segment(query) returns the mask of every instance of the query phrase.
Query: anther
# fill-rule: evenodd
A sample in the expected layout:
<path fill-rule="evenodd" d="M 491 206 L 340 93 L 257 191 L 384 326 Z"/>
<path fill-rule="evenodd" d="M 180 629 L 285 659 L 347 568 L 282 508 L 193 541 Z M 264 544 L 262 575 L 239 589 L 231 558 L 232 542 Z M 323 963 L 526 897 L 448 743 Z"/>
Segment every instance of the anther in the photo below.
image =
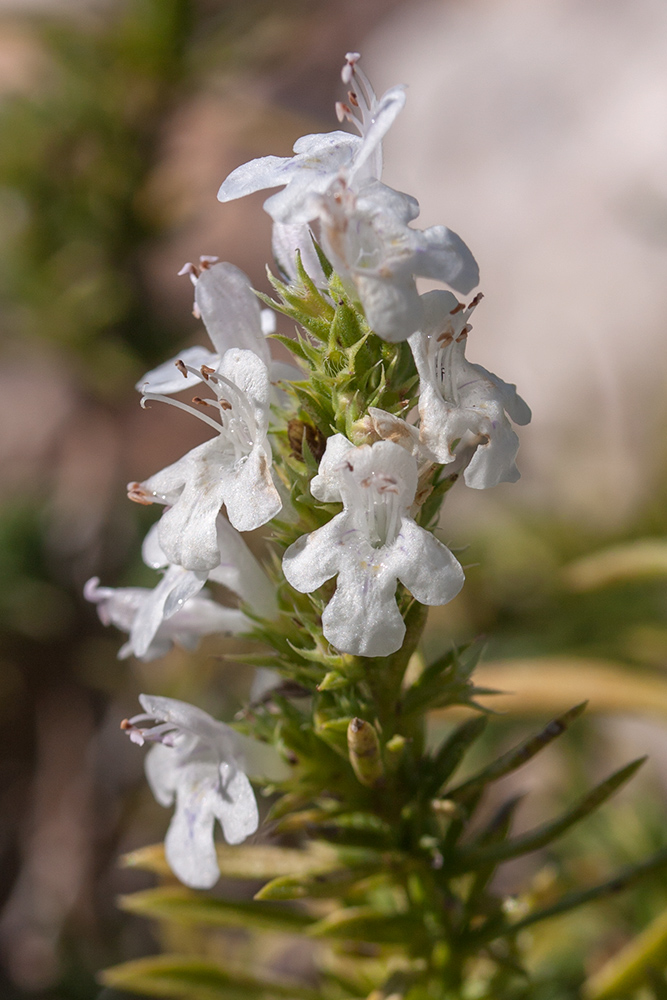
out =
<path fill-rule="evenodd" d="M 218 256 L 210 255 L 200 255 L 199 261 L 201 270 L 205 270 L 210 268 L 214 264 L 218 262 L 220 258 Z"/>
<path fill-rule="evenodd" d="M 175 366 L 187 380 L 188 377 L 188 372 L 185 363 L 180 359 L 175 362 Z"/>
<path fill-rule="evenodd" d="M 186 262 L 178 272 L 178 276 L 188 275 L 196 281 L 196 279 L 199 275 L 199 270 L 196 265 L 191 262 Z"/>
<path fill-rule="evenodd" d="M 215 374 L 215 369 L 210 367 L 206 365 L 202 365 L 200 369 L 202 377 L 207 381 L 211 375 Z"/>
<path fill-rule="evenodd" d="M 127 495 L 129 499 L 142 505 L 151 505 L 153 501 L 150 496 L 139 482 L 133 482 L 128 484 L 127 491 L 128 489 Z"/>
<path fill-rule="evenodd" d="M 128 718 L 124 718 L 121 722 L 120 725 L 120 729 L 124 731 L 126 731 L 132 728 L 132 724 L 130 722 Z"/>

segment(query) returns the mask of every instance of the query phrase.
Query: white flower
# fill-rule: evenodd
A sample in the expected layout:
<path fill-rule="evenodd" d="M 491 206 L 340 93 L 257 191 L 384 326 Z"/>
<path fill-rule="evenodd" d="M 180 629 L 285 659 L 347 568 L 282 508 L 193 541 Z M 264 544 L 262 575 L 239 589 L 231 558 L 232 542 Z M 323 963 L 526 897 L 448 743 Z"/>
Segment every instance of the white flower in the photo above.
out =
<path fill-rule="evenodd" d="M 439 463 L 448 464 L 466 453 L 472 454 L 463 475 L 467 486 L 479 489 L 491 487 L 501 482 L 514 482 L 520 477 L 515 462 L 519 441 L 506 415 L 519 425 L 528 424 L 532 412 L 516 391 L 516 386 L 508 384 L 479 365 L 470 363 L 465 357 L 465 344 L 470 327 L 467 321 L 482 296 L 477 296 L 467 308 L 447 291 L 433 291 L 422 296 L 424 319 L 421 330 L 409 338 L 420 379 L 419 412 L 421 440 Z"/>
<path fill-rule="evenodd" d="M 342 75 L 344 82 L 353 84 L 348 94 L 349 104 L 337 104 L 338 119 L 348 118 L 360 132 L 359 136 L 340 131 L 302 136 L 294 145 L 294 157 L 267 156 L 253 160 L 236 168 L 226 179 L 219 189 L 218 200 L 226 202 L 266 188 L 281 187 L 281 191 L 269 197 L 264 204 L 265 209 L 277 223 L 306 224 L 318 215 L 317 196 L 323 194 L 340 175 L 344 175 L 349 185 L 356 185 L 369 178 L 379 178 L 381 171 L 381 141 L 405 103 L 405 92 L 402 86 L 392 87 L 378 100 L 367 78 L 357 67 L 358 53 L 348 53 Z"/>
<path fill-rule="evenodd" d="M 408 224 L 419 215 L 419 204 L 414 198 L 396 191 L 377 181 L 368 181 L 356 193 L 340 181 L 319 199 L 322 244 L 336 270 L 351 279 L 371 329 L 383 339 L 393 342 L 404 340 L 422 325 L 423 305 L 416 286 L 416 277 L 423 277 L 437 280 L 465 293 L 479 282 L 478 266 L 471 252 L 458 235 L 443 226 L 435 226 L 423 231 L 411 228 Z"/>
<path fill-rule="evenodd" d="M 217 368 L 225 352 L 232 348 L 251 350 L 270 368 L 271 360 L 265 334 L 275 332 L 274 315 L 270 310 L 262 310 L 248 278 L 240 269 L 230 263 L 220 262 L 214 257 L 201 257 L 198 267 L 188 262 L 179 274 L 190 274 L 195 290 L 195 315 L 201 317 L 214 347 L 214 352 L 200 345 L 187 348 L 177 356 L 146 373 L 135 387 L 141 392 L 148 391 L 156 393 L 169 394 L 194 387 L 202 381 L 201 367 Z"/>
<path fill-rule="evenodd" d="M 84 589 L 86 599 L 97 604 L 99 617 L 105 625 L 113 624 L 130 635 L 118 654 L 121 659 L 133 655 L 146 662 L 163 656 L 170 650 L 174 642 L 188 649 L 194 649 L 202 636 L 215 633 L 234 634 L 248 630 L 252 623 L 240 610 L 220 605 L 202 591 L 207 578 L 222 584 L 236 594 L 261 616 L 271 618 L 276 612 L 275 596 L 270 582 L 240 536 L 223 518 L 219 517 L 216 525 L 220 563 L 208 573 L 196 573 L 169 563 L 158 542 L 158 523 L 150 529 L 142 548 L 143 561 L 152 568 L 165 571 L 160 583 L 153 589 L 135 587 L 125 588 L 100 587 L 98 578 L 89 579 Z"/>
<path fill-rule="evenodd" d="M 238 531 L 250 531 L 271 520 L 281 509 L 282 503 L 271 474 L 272 453 L 268 438 L 270 384 L 266 365 L 253 351 L 233 349 L 226 352 L 216 372 L 204 367 L 201 372 L 207 384 L 215 391 L 216 400 L 193 399 L 203 408 L 207 405 L 218 411 L 219 422 L 188 405 L 160 394 L 145 392 L 142 403 L 149 399 L 162 400 L 194 414 L 218 431 L 216 437 L 193 449 L 175 463 L 141 483 L 130 483 L 128 489 L 130 498 L 140 503 L 162 503 L 169 507 L 159 522 L 159 542 L 170 562 L 190 570 L 205 571 L 213 569 L 219 561 L 215 521 L 222 504 L 226 505 L 229 521 Z"/>
<path fill-rule="evenodd" d="M 395 599 L 397 581 L 401 581 L 419 602 L 428 605 L 444 604 L 454 598 L 464 584 L 463 569 L 449 550 L 408 515 L 417 488 L 417 466 L 414 457 L 401 446 L 387 440 L 356 448 L 341 434 L 329 437 L 318 475 L 311 481 L 311 493 L 323 502 L 342 501 L 345 508 L 328 523 L 290 546 L 283 557 L 283 568 L 286 579 L 298 592 L 311 593 L 337 574 L 337 587 L 322 616 L 323 635 L 340 651 L 365 656 L 386 656 L 401 648 L 406 629 Z"/>
<path fill-rule="evenodd" d="M 154 796 L 161 805 L 168 808 L 175 800 L 175 811 L 165 839 L 166 860 L 178 878 L 189 887 L 206 889 L 214 885 L 220 875 L 214 843 L 214 825 L 217 818 L 228 843 L 239 844 L 257 830 L 259 819 L 254 792 L 244 771 L 240 737 L 231 728 L 190 704 L 169 698 L 143 695 L 138 698 L 145 711 L 120 725 L 139 746 L 147 741 L 155 744 L 145 758 L 146 775 Z M 156 723 L 151 729 L 145 723 Z"/>

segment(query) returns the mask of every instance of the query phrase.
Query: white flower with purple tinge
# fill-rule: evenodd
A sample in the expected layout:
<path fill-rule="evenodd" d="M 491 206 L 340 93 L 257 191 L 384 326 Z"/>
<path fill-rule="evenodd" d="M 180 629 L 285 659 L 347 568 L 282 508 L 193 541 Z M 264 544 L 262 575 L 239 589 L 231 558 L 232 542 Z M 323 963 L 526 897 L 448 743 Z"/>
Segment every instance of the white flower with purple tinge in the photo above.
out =
<path fill-rule="evenodd" d="M 272 242 L 274 255 L 284 273 L 296 280 L 295 255 L 299 249 L 306 270 L 317 283 L 326 284 L 314 247 L 309 224 L 319 216 L 321 208 L 319 198 L 341 177 L 353 191 L 368 180 L 380 178 L 382 170 L 382 140 L 405 103 L 405 88 L 399 85 L 391 88 L 378 99 L 367 77 L 358 67 L 359 53 L 348 53 L 341 76 L 349 88 L 347 102 L 337 102 L 336 111 L 340 121 L 347 119 L 360 134 L 356 135 L 341 131 L 303 136 L 296 141 L 292 157 L 265 156 L 237 167 L 221 185 L 218 195 L 219 201 L 226 202 L 263 189 L 278 187 L 283 189 L 265 200 L 264 208 L 274 221 Z"/>
<path fill-rule="evenodd" d="M 341 652 L 367 656 L 387 656 L 401 647 L 406 628 L 396 602 L 396 587 L 399 580 L 418 601 L 427 605 L 445 604 L 456 596 L 464 583 L 463 569 L 450 551 L 429 532 L 419 527 L 409 513 L 417 487 L 417 466 L 415 458 L 401 446 L 387 440 L 354 448 L 342 434 L 330 437 L 317 475 L 311 482 L 311 493 L 322 502 L 342 501 L 345 508 L 328 523 L 290 546 L 283 557 L 283 571 L 288 582 L 298 591 L 310 594 L 336 575 L 337 587 L 322 616 L 323 635 Z"/>
<path fill-rule="evenodd" d="M 130 635 L 118 654 L 121 659 L 132 655 L 146 662 L 166 655 L 175 643 L 187 649 L 195 649 L 200 638 L 210 634 L 236 634 L 249 630 L 252 623 L 240 610 L 220 605 L 202 590 L 208 578 L 222 584 L 240 597 L 259 615 L 270 618 L 277 612 L 275 598 L 271 583 L 241 537 L 224 518 L 219 517 L 216 526 L 220 562 L 212 571 L 197 573 L 169 563 L 159 544 L 157 523 L 150 529 L 142 548 L 143 561 L 153 569 L 165 571 L 162 580 L 152 589 L 137 587 L 118 588 L 100 587 L 98 578 L 89 579 L 84 589 L 86 599 L 96 604 L 99 617 L 105 625 L 113 624 Z"/>
<path fill-rule="evenodd" d="M 229 521 L 238 531 L 250 531 L 266 523 L 280 511 L 282 503 L 271 474 L 272 453 L 268 437 L 270 386 L 267 366 L 252 350 L 227 350 L 216 371 L 203 367 L 200 373 L 215 395 L 214 399 L 193 398 L 200 410 L 158 393 L 144 392 L 142 404 L 149 400 L 163 401 L 192 413 L 216 430 L 216 437 L 193 449 L 175 463 L 141 483 L 129 483 L 129 498 L 143 504 L 160 503 L 169 507 L 159 522 L 159 542 L 170 563 L 195 571 L 209 571 L 220 562 L 216 533 L 216 520 L 222 504 L 226 505 Z M 216 410 L 219 420 L 213 420 L 204 409 Z M 184 364 L 183 371 L 191 373 Z"/>
<path fill-rule="evenodd" d="M 530 408 L 517 393 L 515 385 L 508 384 L 479 365 L 469 362 L 464 355 L 469 326 L 468 319 L 482 296 L 478 295 L 467 308 L 447 291 L 433 291 L 422 296 L 424 316 L 422 327 L 409 340 L 420 379 L 419 409 L 421 441 L 439 463 L 448 464 L 466 454 L 470 456 L 464 472 L 464 480 L 468 486 L 479 489 L 492 487 L 501 482 L 515 482 L 520 476 L 515 461 L 520 442 L 506 415 L 519 425 L 527 424 L 531 418 Z"/>
<path fill-rule="evenodd" d="M 379 178 L 382 170 L 381 141 L 405 103 L 405 89 L 401 86 L 392 87 L 378 100 L 367 78 L 357 66 L 358 53 L 348 53 L 342 75 L 344 82 L 352 85 L 347 104 L 338 103 L 337 110 L 340 121 L 347 117 L 359 131 L 359 136 L 340 131 L 302 136 L 294 145 L 294 157 L 265 156 L 239 166 L 228 176 L 219 189 L 218 198 L 223 203 L 267 188 L 278 187 L 283 189 L 265 200 L 264 208 L 275 222 L 286 224 L 306 224 L 317 216 L 317 196 L 323 194 L 338 177 L 343 175 L 349 185 L 355 186 L 370 178 Z"/>
<path fill-rule="evenodd" d="M 167 808 L 175 802 L 175 811 L 165 839 L 166 858 L 175 875 L 187 886 L 205 889 L 213 886 L 220 875 L 214 843 L 214 826 L 217 819 L 229 844 L 241 843 L 258 828 L 259 817 L 254 792 L 244 769 L 244 749 L 254 742 L 242 738 L 234 730 L 192 705 L 173 699 L 142 694 L 139 698 L 144 712 L 120 724 L 136 744 L 143 745 L 146 741 L 154 744 L 145 759 L 145 770 L 152 792 L 159 803 Z"/>
<path fill-rule="evenodd" d="M 368 181 L 356 193 L 340 181 L 321 197 L 319 214 L 323 247 L 335 269 L 352 283 L 352 295 L 360 301 L 371 329 L 386 341 L 396 342 L 404 340 L 421 327 L 423 320 L 423 304 L 416 285 L 416 277 L 435 279 L 467 294 L 479 281 L 479 270 L 472 253 L 458 235 L 441 225 L 421 231 L 408 225 L 419 215 L 419 203 L 410 196 L 396 191 L 377 181 Z"/>

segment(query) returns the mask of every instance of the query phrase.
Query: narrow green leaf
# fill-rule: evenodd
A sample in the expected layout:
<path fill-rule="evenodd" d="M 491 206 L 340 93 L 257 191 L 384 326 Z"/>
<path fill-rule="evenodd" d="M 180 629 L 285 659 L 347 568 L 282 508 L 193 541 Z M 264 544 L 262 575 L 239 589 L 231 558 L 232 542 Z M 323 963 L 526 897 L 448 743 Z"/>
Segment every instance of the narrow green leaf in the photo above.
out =
<path fill-rule="evenodd" d="M 424 712 L 429 709 L 452 704 L 467 704 L 472 691 L 470 677 L 481 654 L 481 647 L 469 656 L 466 661 L 462 660 L 462 654 L 468 650 L 468 645 L 448 652 L 426 668 L 411 687 L 404 693 L 400 710 L 405 715 Z"/>
<path fill-rule="evenodd" d="M 274 903 L 231 901 L 191 891 L 181 887 L 161 887 L 120 897 L 118 906 L 127 911 L 158 919 L 188 925 L 227 926 L 241 926 L 262 930 L 268 930 L 292 933 L 302 930 L 312 924 L 312 918 L 297 910 L 283 908 Z"/>
<path fill-rule="evenodd" d="M 317 922 L 308 931 L 309 935 L 316 937 L 328 937 L 386 944 L 400 944 L 406 946 L 413 945 L 424 933 L 422 922 L 405 914 L 388 914 L 380 912 L 369 906 L 358 906 L 339 910 Z"/>
<path fill-rule="evenodd" d="M 649 970 L 663 970 L 667 959 L 667 911 L 662 911 L 654 920 L 630 941 L 583 984 L 582 997 L 586 1000 L 624 1000 L 634 994 L 634 990 L 646 982 Z"/>
<path fill-rule="evenodd" d="M 503 933 L 514 933 L 541 921 L 567 913 L 584 905 L 620 893 L 650 875 L 667 867 L 667 847 L 645 861 L 627 868 L 603 883 L 581 890 L 574 891 L 565 895 L 559 900 L 549 906 L 534 911 L 504 930 Z"/>
<path fill-rule="evenodd" d="M 291 875 L 275 878 L 264 886 L 255 896 L 255 900 L 270 900 L 275 901 L 308 898 L 321 898 L 340 897 L 361 880 L 380 871 L 387 871 L 387 868 L 369 865 L 352 870 L 348 868 L 335 869 L 327 871 L 315 872 L 302 877 Z"/>
<path fill-rule="evenodd" d="M 105 971 L 99 976 L 101 984 L 115 989 L 180 1000 L 267 1000 L 274 997 L 289 1000 L 321 1000 L 320 993 L 297 984 L 261 981 L 242 972 L 235 972 L 206 960 L 190 956 L 160 955 L 128 962 Z"/>
<path fill-rule="evenodd" d="M 321 268 L 328 282 L 333 273 L 333 267 L 326 256 L 321 246 L 311 233 L 311 237 Z"/>
<path fill-rule="evenodd" d="M 278 341 L 282 344 L 292 353 L 306 362 L 312 362 L 318 355 L 313 349 L 309 349 L 302 337 L 299 340 L 278 334 L 272 334 L 270 339 Z"/>
<path fill-rule="evenodd" d="M 459 801 L 465 800 L 470 795 L 476 793 L 487 784 L 501 778 L 519 768 L 564 732 L 574 720 L 580 716 L 586 708 L 587 702 L 583 702 L 552 721 L 538 734 L 523 741 L 462 784 L 447 793 L 447 797 Z"/>
<path fill-rule="evenodd" d="M 478 739 L 486 727 L 488 719 L 484 716 L 476 716 L 467 720 L 453 731 L 444 741 L 432 759 L 426 762 L 420 784 L 420 791 L 427 799 L 435 796 L 459 765 L 469 747 Z"/>
<path fill-rule="evenodd" d="M 623 784 L 628 781 L 645 761 L 647 757 L 641 757 L 613 774 L 581 799 L 579 803 L 552 822 L 544 824 L 511 841 L 478 850 L 474 848 L 462 851 L 457 857 L 457 872 L 472 870 L 480 866 L 492 863 L 497 864 L 533 851 L 546 846 L 601 805 Z"/>

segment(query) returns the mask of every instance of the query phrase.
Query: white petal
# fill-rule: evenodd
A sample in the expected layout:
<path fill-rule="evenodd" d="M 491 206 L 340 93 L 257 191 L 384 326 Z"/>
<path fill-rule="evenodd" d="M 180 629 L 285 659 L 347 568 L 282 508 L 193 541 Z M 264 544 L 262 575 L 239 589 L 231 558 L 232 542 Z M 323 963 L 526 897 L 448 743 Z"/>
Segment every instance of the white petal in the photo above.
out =
<path fill-rule="evenodd" d="M 171 722 L 180 729 L 214 745 L 218 756 L 233 756 L 236 743 L 236 733 L 232 728 L 217 720 L 201 709 L 189 703 L 176 699 L 155 695 L 139 694 L 139 701 L 147 715 L 160 721 Z"/>
<path fill-rule="evenodd" d="M 220 768 L 222 789 L 216 799 L 216 810 L 215 814 L 220 821 L 225 839 L 230 844 L 239 844 L 257 830 L 259 817 L 256 800 L 251 784 L 242 770 L 223 763 Z"/>
<path fill-rule="evenodd" d="M 246 773 L 259 780 L 278 782 L 285 780 L 290 774 L 290 769 L 272 744 L 261 742 L 241 734 L 236 733 L 237 747 L 235 753 L 235 757 Z M 280 684 L 281 678 L 276 672 L 259 668 L 267 675 L 272 675 L 271 679 L 264 675 L 265 688 L 263 693 Z M 252 688 L 251 700 L 258 700 L 261 695 L 259 687 L 255 688 L 257 677 L 257 673 Z"/>
<path fill-rule="evenodd" d="M 142 546 L 142 559 L 147 566 L 153 569 L 160 569 L 168 565 L 168 560 L 159 543 L 159 521 L 152 525 L 144 539 Z"/>
<path fill-rule="evenodd" d="M 224 499 L 228 476 L 229 461 L 220 437 L 216 437 L 194 449 L 176 463 L 146 481 L 144 488 L 161 496 L 172 505 L 163 515 L 159 523 L 159 542 L 170 562 L 191 570 L 203 572 L 216 566 L 220 558 L 217 543 L 216 520 Z"/>
<path fill-rule="evenodd" d="M 346 555 L 337 580 L 336 592 L 323 613 L 322 622 L 324 636 L 339 651 L 361 656 L 387 656 L 401 648 L 405 632 L 405 625 L 397 606 L 395 598 L 396 586 L 396 575 L 383 566 L 383 550 L 374 550 L 369 546 L 368 557 L 364 559 L 349 551 Z"/>
<path fill-rule="evenodd" d="M 302 536 L 285 551 L 282 564 L 285 577 L 292 587 L 303 593 L 310 593 L 318 589 L 322 584 L 335 575 L 338 570 L 342 551 L 341 545 L 349 529 L 353 532 L 348 514 L 344 512 L 337 515 L 324 526 L 309 534 Z"/>
<path fill-rule="evenodd" d="M 261 330 L 265 337 L 274 334 L 277 326 L 276 319 L 276 313 L 270 308 L 262 308 L 260 312 Z"/>
<path fill-rule="evenodd" d="M 423 321 L 419 331 L 426 336 L 438 336 L 444 329 L 447 321 L 452 321 L 454 310 L 461 312 L 459 302 L 452 292 L 441 289 L 436 289 L 421 295 L 423 310 Z M 415 344 L 424 344 L 428 342 L 422 337 L 415 335 Z"/>
<path fill-rule="evenodd" d="M 171 618 L 164 627 L 165 633 L 172 636 L 176 642 L 188 649 L 194 649 L 202 636 L 214 634 L 235 635 L 247 631 L 252 627 L 252 623 L 240 610 L 222 605 L 206 596 L 196 596 L 188 601 L 186 605 Z"/>
<path fill-rule="evenodd" d="M 154 796 L 160 805 L 167 807 L 171 805 L 174 799 L 176 784 L 176 771 L 178 764 L 176 749 L 156 743 L 148 752 L 144 760 L 144 768 L 149 785 Z"/>
<path fill-rule="evenodd" d="M 485 369 L 481 365 L 471 364 L 471 367 L 477 370 L 497 388 L 499 397 L 505 410 L 514 423 L 522 426 L 530 423 L 532 416 L 530 408 L 516 391 L 516 385 L 504 382 L 501 378 Z"/>
<path fill-rule="evenodd" d="M 255 448 L 241 465 L 226 473 L 225 484 L 225 501 L 227 513 L 230 523 L 239 531 L 250 531 L 267 523 L 281 511 L 282 501 L 272 479 L 267 455 L 262 448 Z"/>
<path fill-rule="evenodd" d="M 332 169 L 337 170 L 340 163 L 350 160 L 353 153 L 360 148 L 362 140 L 357 136 L 342 130 L 335 130 L 327 133 L 320 133 L 308 134 L 297 139 L 293 146 L 293 152 L 299 156 L 299 165 L 306 164 L 306 168 L 313 171 L 322 170 L 326 167 L 328 174 Z"/>
<path fill-rule="evenodd" d="M 272 232 L 272 246 L 273 254 L 280 268 L 292 281 L 296 281 L 298 277 L 296 267 L 296 251 L 300 252 L 302 263 L 309 277 L 320 287 L 326 286 L 326 279 L 313 244 L 312 231 L 307 223 L 298 224 L 274 222 Z"/>
<path fill-rule="evenodd" d="M 262 329 L 260 304 L 247 276 L 238 268 L 230 263 L 219 262 L 203 270 L 195 285 L 195 301 L 210 337 L 220 357 L 232 347 L 252 351 L 268 365 L 270 361 L 270 354 Z"/>
<path fill-rule="evenodd" d="M 454 232 L 443 226 L 434 226 L 421 233 L 424 241 L 423 251 L 415 258 L 414 274 L 442 281 L 461 293 L 466 294 L 479 283 L 479 270 L 476 260 L 463 240 Z"/>
<path fill-rule="evenodd" d="M 289 179 L 292 157 L 265 156 L 253 160 L 241 165 L 231 172 L 220 187 L 217 196 L 218 200 L 222 202 L 230 201 L 264 189 L 286 184 Z"/>
<path fill-rule="evenodd" d="M 376 407 L 368 407 L 368 414 L 371 419 L 373 431 L 383 440 L 389 440 L 400 445 L 416 457 L 420 454 L 419 432 L 417 427 L 403 419 Z"/>
<path fill-rule="evenodd" d="M 391 563 L 396 570 L 398 578 L 420 603 L 428 605 L 443 605 L 452 600 L 460 591 L 464 582 L 464 574 L 460 564 L 447 547 L 437 540 L 433 534 L 418 526 L 411 518 L 403 517 L 400 532 L 394 546 L 394 558 Z"/>
<path fill-rule="evenodd" d="M 311 480 L 310 489 L 312 495 L 322 502 L 337 502 L 341 500 L 340 487 L 340 473 L 339 468 L 347 452 L 355 446 L 343 435 L 339 433 L 327 438 L 325 451 L 320 463 L 317 475 Z"/>
<path fill-rule="evenodd" d="M 472 458 L 464 473 L 464 480 L 467 486 L 477 489 L 486 489 L 497 485 L 501 482 L 515 482 L 521 477 L 514 461 L 519 447 L 519 439 L 511 427 L 507 418 L 503 415 L 498 418 L 486 444 L 478 445 Z"/>
<path fill-rule="evenodd" d="M 405 87 L 401 85 L 396 85 L 385 92 L 377 103 L 373 113 L 373 122 L 363 138 L 361 148 L 355 158 L 353 166 L 350 172 L 350 177 L 359 178 L 361 169 L 366 163 L 369 175 L 377 179 L 381 177 L 382 167 L 381 142 L 397 116 L 405 105 L 406 98 Z"/>
<path fill-rule="evenodd" d="M 214 842 L 214 819 L 219 797 L 217 790 L 218 780 L 216 767 L 212 764 L 191 764 L 184 768 L 178 778 L 176 808 L 165 839 L 165 856 L 174 873 L 184 884 L 192 888 L 211 888 L 220 877 Z"/>
<path fill-rule="evenodd" d="M 422 318 L 422 306 L 415 282 L 411 274 L 389 277 L 363 276 L 355 279 L 360 298 L 370 327 L 381 338 L 394 343 L 407 339 L 420 325 Z"/>
<path fill-rule="evenodd" d="M 218 544 L 220 555 L 220 563 L 209 573 L 209 578 L 225 586 L 239 596 L 256 611 L 264 617 L 273 617 L 277 611 L 277 604 L 273 585 L 237 530 L 232 527 L 226 519 L 220 517 L 217 522 Z"/>
<path fill-rule="evenodd" d="M 170 566 L 160 582 L 147 596 L 135 616 L 130 634 L 130 638 L 135 655 L 140 658 L 146 653 L 164 620 L 177 612 L 187 600 L 200 591 L 204 584 L 205 577 L 185 570 L 178 566 Z"/>
<path fill-rule="evenodd" d="M 185 378 L 180 370 L 176 368 L 176 362 L 181 361 L 186 365 L 199 370 L 203 364 L 215 369 L 221 358 L 206 348 L 196 345 L 183 350 L 177 356 L 146 373 L 136 384 L 135 388 L 140 392 L 147 391 L 163 394 L 171 394 L 193 388 L 200 383 L 201 379 L 188 372 Z"/>

